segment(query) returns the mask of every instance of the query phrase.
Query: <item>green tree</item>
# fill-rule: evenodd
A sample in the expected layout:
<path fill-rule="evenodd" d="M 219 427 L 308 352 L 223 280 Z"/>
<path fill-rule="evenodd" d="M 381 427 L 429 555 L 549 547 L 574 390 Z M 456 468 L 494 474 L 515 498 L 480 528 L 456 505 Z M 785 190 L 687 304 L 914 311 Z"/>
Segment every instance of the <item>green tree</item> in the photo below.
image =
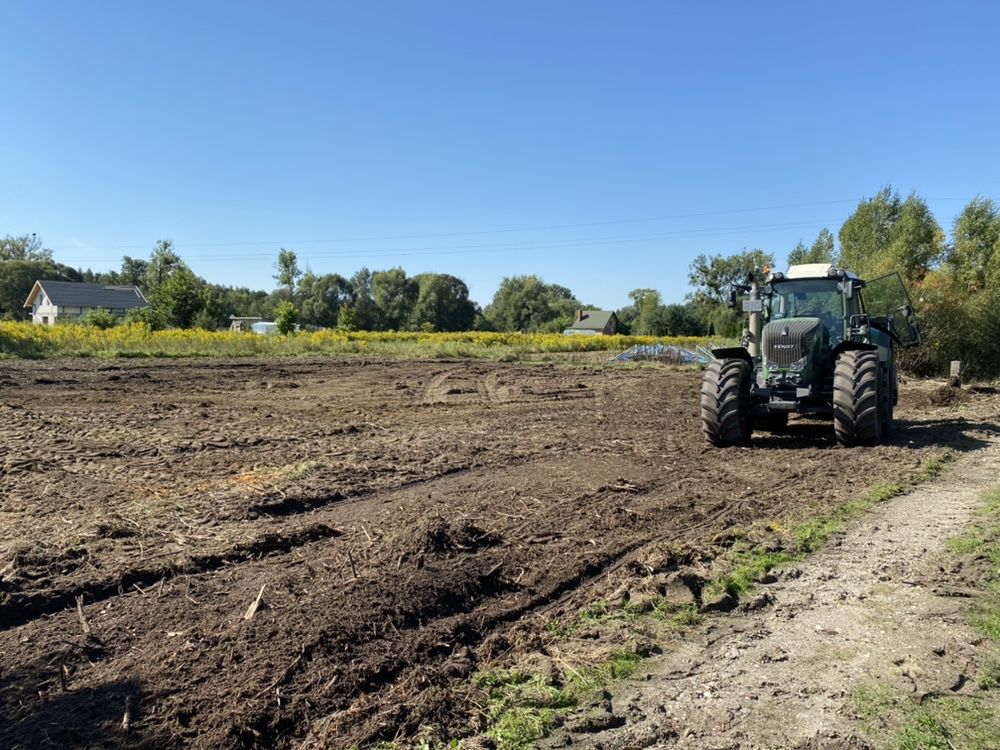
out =
<path fill-rule="evenodd" d="M 662 300 L 659 292 L 652 289 L 634 289 L 627 294 L 632 301 L 633 313 L 629 322 L 630 332 L 634 335 L 663 335 L 662 330 L 665 326 L 665 320 L 662 315 Z"/>
<path fill-rule="evenodd" d="M 280 286 L 287 290 L 289 299 L 293 299 L 297 281 L 302 274 L 297 261 L 297 257 L 294 251 L 284 248 L 280 248 L 276 264 L 277 272 L 274 277 Z"/>
<path fill-rule="evenodd" d="M 371 296 L 378 310 L 379 328 L 383 330 L 399 330 L 405 327 L 410 318 L 419 293 L 419 283 L 413 279 L 409 279 L 401 267 L 373 273 L 371 279 Z"/>
<path fill-rule="evenodd" d="M 349 317 L 356 328 L 353 330 L 379 330 L 379 310 L 373 298 L 372 288 L 373 274 L 368 268 L 363 267 L 354 274 L 350 281 L 350 305 L 352 309 Z"/>
<path fill-rule="evenodd" d="M 52 250 L 43 248 L 42 240 L 35 233 L 16 236 L 7 235 L 0 239 L 0 261 L 32 261 L 53 262 Z"/>
<path fill-rule="evenodd" d="M 185 266 L 181 265 L 173 270 L 157 291 L 154 302 L 157 311 L 167 325 L 182 328 L 190 328 L 203 308 L 202 281 Z"/>
<path fill-rule="evenodd" d="M 862 200 L 840 229 L 839 236 L 841 249 L 839 265 L 856 273 L 863 278 L 870 279 L 898 270 L 909 282 L 920 280 L 943 259 L 945 253 L 944 234 L 925 202 L 914 193 L 903 199 L 887 185 L 873 198 Z"/>
<path fill-rule="evenodd" d="M 275 326 L 278 333 L 283 335 L 287 335 L 295 331 L 299 316 L 294 304 L 289 301 L 283 301 L 278 306 L 275 317 Z"/>
<path fill-rule="evenodd" d="M 760 249 L 754 249 L 727 256 L 719 254 L 710 257 L 703 254 L 696 257 L 689 268 L 689 281 L 694 290 L 689 297 L 698 304 L 719 305 L 728 303 L 731 288 L 735 285 L 745 284 L 751 272 L 774 266 L 774 256 Z"/>
<path fill-rule="evenodd" d="M 834 237 L 828 229 L 823 228 L 813 243 L 808 249 L 801 240 L 791 252 L 788 259 L 788 266 L 811 263 L 835 263 L 835 248 Z"/>
<path fill-rule="evenodd" d="M 342 331 L 348 332 L 360 330 L 360 325 L 359 318 L 355 307 L 350 304 L 345 304 L 339 308 L 337 323 L 337 328 Z"/>
<path fill-rule="evenodd" d="M 166 239 L 158 241 L 145 268 L 145 281 L 141 288 L 148 299 L 156 296 L 160 288 L 169 278 L 172 273 L 179 268 L 186 267 L 180 257 L 173 249 L 173 245 L 171 240 Z"/>
<path fill-rule="evenodd" d="M 414 307 L 411 319 L 411 327 L 416 329 L 440 331 L 468 331 L 474 327 L 478 307 L 470 300 L 468 287 L 460 278 L 446 274 L 422 274 L 414 277 L 419 287 L 418 297 Z"/>
<path fill-rule="evenodd" d="M 954 220 L 952 246 L 948 260 L 959 282 L 970 292 L 982 290 L 988 286 L 1000 286 L 1000 210 L 992 200 L 976 196 Z"/>
<path fill-rule="evenodd" d="M 118 283 L 125 285 L 130 285 L 142 288 L 146 279 L 150 262 L 140 259 L 136 259 L 126 255 L 122 259 L 121 270 L 118 276 Z"/>
<path fill-rule="evenodd" d="M 339 311 L 342 306 L 351 302 L 351 290 L 350 281 L 338 274 L 317 275 L 307 272 L 302 277 L 298 286 L 298 296 L 302 321 L 308 324 L 323 327 L 333 327 L 337 325 Z"/>
<path fill-rule="evenodd" d="M 567 288 L 554 284 L 548 284 L 535 275 L 505 277 L 490 303 L 484 311 L 484 315 L 498 330 L 507 331 L 525 330 L 530 332 L 552 330 L 557 330 L 571 322 L 574 310 L 580 307 L 580 303 Z"/>

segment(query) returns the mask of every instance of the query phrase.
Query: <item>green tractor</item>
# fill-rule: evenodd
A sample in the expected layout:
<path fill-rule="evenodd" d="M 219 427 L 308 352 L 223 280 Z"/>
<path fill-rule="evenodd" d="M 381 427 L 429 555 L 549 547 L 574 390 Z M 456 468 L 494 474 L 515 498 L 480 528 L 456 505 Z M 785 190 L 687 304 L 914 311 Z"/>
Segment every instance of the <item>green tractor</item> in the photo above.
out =
<path fill-rule="evenodd" d="M 896 347 L 906 348 L 921 343 L 910 300 L 898 272 L 866 282 L 849 272 L 827 264 L 793 265 L 787 273 L 751 274 L 749 285 L 732 290 L 732 303 L 735 308 L 740 293 L 750 293 L 741 306 L 749 316 L 741 347 L 713 349 L 714 359 L 706 366 L 701 391 L 701 410 L 704 435 L 713 446 L 748 445 L 755 429 L 782 433 L 791 413 L 832 417 L 837 442 L 845 446 L 874 445 L 884 441 L 892 430 L 893 408 L 899 399 L 895 357 Z"/>

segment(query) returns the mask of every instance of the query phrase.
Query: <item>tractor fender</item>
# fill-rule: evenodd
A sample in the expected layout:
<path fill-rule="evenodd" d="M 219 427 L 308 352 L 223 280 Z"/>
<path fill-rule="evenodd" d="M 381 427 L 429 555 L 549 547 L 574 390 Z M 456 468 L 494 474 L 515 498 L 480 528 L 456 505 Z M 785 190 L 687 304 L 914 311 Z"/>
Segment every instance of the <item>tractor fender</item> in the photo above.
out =
<path fill-rule="evenodd" d="M 745 347 L 727 347 L 725 348 L 719 348 L 711 350 L 714 356 L 719 359 L 743 359 L 748 362 L 752 367 L 753 361 L 748 351 Z"/>

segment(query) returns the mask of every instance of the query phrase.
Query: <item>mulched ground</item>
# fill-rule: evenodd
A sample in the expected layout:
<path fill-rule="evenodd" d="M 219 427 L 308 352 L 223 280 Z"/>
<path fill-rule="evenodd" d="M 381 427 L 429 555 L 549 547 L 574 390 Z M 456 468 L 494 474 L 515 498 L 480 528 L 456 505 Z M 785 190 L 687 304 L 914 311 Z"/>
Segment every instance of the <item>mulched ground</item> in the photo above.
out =
<path fill-rule="evenodd" d="M 823 422 L 795 422 L 786 436 L 759 435 L 753 448 L 710 449 L 701 438 L 697 404 L 700 373 L 662 368 L 573 367 L 542 364 L 295 360 L 80 361 L 0 362 L 0 747 L 353 747 L 411 735 L 422 724 L 439 724 L 453 737 L 471 732 L 479 719 L 469 676 L 509 647 L 509 634 L 576 600 L 655 543 L 680 551 L 708 547 L 728 530 L 762 519 L 800 517 L 863 492 L 876 481 L 914 476 L 941 445 L 974 449 L 973 422 L 956 415 L 952 401 L 913 385 L 904 389 L 899 430 L 891 444 L 872 449 L 840 449 Z M 994 395 L 968 393 L 962 399 L 983 399 L 996 414 Z"/>

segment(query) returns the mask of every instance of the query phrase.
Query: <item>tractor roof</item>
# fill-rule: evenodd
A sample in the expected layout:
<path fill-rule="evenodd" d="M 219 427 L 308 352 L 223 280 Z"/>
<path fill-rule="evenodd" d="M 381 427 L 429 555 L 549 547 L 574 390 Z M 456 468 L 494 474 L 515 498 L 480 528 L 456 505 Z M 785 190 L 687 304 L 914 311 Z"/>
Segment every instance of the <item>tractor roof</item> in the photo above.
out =
<path fill-rule="evenodd" d="M 854 279 L 858 278 L 854 273 L 840 269 L 828 263 L 812 263 L 806 264 L 791 265 L 784 275 L 785 279 L 794 279 L 837 278 L 843 273 L 846 277 Z"/>

